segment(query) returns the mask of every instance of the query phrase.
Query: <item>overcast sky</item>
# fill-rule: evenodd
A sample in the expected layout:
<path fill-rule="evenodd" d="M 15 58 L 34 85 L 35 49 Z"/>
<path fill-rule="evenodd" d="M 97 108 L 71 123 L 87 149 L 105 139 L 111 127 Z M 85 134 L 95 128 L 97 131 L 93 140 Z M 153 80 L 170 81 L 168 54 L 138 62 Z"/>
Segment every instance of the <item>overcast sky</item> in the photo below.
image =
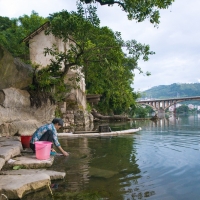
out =
<path fill-rule="evenodd" d="M 156 28 L 147 21 L 139 23 L 127 19 L 126 13 L 121 10 L 118 6 L 114 6 L 110 7 L 97 4 L 98 8 L 98 14 L 100 18 L 102 26 L 108 26 L 114 31 L 121 31 L 123 40 L 129 40 L 134 39 L 143 44 L 150 44 L 151 50 L 156 52 L 156 54 L 150 57 L 149 62 L 139 62 L 140 66 L 144 72 L 150 71 L 152 75 L 148 77 L 136 72 L 133 88 L 134 87 L 136 91 L 142 91 L 158 85 L 169 85 L 173 83 L 193 83 L 200 82 L 200 27 L 199 23 L 200 17 L 200 0 L 176 0 L 168 10 L 161 11 L 161 16 L 159 28 Z M 65 9 L 69 11 L 76 10 L 76 0 L 0 0 L 0 16 L 6 16 L 10 18 L 21 16 L 25 14 L 30 15 L 32 10 L 36 11 L 41 16 L 46 17 L 50 14 Z"/>

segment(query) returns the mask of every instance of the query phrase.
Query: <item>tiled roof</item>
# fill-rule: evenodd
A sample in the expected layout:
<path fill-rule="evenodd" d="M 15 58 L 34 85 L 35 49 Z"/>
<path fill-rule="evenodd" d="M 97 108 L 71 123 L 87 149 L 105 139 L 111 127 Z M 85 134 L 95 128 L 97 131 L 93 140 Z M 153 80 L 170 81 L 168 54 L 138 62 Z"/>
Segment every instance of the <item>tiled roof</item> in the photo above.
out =
<path fill-rule="evenodd" d="M 31 39 L 36 35 L 40 33 L 40 32 L 44 30 L 49 26 L 49 22 L 47 22 L 45 23 L 38 28 L 38 29 L 34 31 L 22 40 L 24 41 L 22 42 L 27 42 Z"/>

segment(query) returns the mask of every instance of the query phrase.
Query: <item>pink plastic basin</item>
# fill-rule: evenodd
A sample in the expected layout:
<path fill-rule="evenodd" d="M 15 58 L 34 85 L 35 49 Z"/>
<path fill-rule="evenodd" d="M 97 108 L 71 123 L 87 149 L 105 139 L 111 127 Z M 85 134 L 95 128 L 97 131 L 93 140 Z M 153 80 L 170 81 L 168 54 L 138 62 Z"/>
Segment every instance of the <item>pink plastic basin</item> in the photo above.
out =
<path fill-rule="evenodd" d="M 50 155 L 52 142 L 44 141 L 38 141 L 36 142 L 35 142 L 36 158 L 40 160 L 46 160 L 50 158 Z"/>

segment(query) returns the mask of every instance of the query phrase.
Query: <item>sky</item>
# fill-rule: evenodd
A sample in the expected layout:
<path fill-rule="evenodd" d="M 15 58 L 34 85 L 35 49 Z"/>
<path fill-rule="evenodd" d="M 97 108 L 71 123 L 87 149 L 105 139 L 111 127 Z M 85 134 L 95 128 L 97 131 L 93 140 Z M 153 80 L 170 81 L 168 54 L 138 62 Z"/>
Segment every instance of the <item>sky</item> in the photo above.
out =
<path fill-rule="evenodd" d="M 200 25 L 199 27 L 200 14 L 199 10 L 200 6 L 200 0 L 177 0 L 166 10 L 161 10 L 160 13 L 161 17 L 159 27 L 155 28 L 148 20 L 138 23 L 128 20 L 126 13 L 121 10 L 119 6 L 114 6 L 110 7 L 106 6 L 100 6 L 100 4 L 95 4 L 98 8 L 97 12 L 101 22 L 101 26 L 109 26 L 113 31 L 117 31 L 121 32 L 122 38 L 125 40 L 130 40 L 134 39 L 143 44 L 150 45 L 150 49 L 156 53 L 150 57 L 149 61 L 146 62 L 140 61 L 139 65 L 145 73 L 147 71 L 151 72 L 151 76 L 146 76 L 136 71 L 133 85 L 134 91 L 143 91 L 159 85 L 169 85 L 175 83 L 195 83 L 200 82 Z M 46 17 L 50 14 L 61 11 L 61 10 L 76 11 L 76 0 L 0 0 L 0 16 L 5 16 L 11 18 L 17 18 L 25 14 L 30 15 L 32 10 L 36 11 L 41 16 Z"/>

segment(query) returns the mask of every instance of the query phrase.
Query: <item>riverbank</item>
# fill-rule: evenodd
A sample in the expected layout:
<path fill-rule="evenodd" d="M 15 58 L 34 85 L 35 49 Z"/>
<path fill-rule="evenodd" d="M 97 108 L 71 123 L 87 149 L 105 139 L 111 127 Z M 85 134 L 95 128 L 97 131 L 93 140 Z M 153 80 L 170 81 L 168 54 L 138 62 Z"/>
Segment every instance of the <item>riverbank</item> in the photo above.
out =
<path fill-rule="evenodd" d="M 3 195 L 5 199 L 17 199 L 21 198 L 28 193 L 35 192 L 43 188 L 47 188 L 51 191 L 50 184 L 51 186 L 51 180 L 62 179 L 65 177 L 65 172 L 59 172 L 43 169 L 48 168 L 52 166 L 54 159 L 53 155 L 47 160 L 38 160 L 35 155 L 35 154 L 28 150 L 23 150 L 21 142 L 19 137 L 0 137 L 0 200 Z"/>

